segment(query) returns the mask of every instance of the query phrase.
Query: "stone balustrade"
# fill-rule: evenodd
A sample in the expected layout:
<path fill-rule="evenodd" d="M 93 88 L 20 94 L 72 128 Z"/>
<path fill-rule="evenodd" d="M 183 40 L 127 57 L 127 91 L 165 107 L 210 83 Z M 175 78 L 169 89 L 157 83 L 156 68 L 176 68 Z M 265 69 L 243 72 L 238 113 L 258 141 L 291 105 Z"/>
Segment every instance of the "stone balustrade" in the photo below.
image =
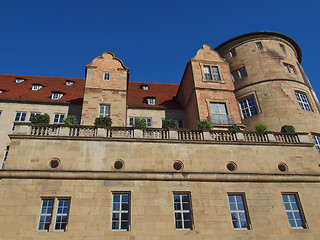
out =
<path fill-rule="evenodd" d="M 16 123 L 15 129 L 11 136 L 20 136 L 18 135 L 41 137 L 65 137 L 74 138 L 78 137 L 93 138 L 126 139 L 139 139 L 160 140 L 193 141 L 198 142 L 205 141 L 216 142 L 261 143 L 274 143 L 290 145 L 295 144 L 313 144 L 310 140 L 308 133 L 290 133 L 268 132 L 229 131 L 213 130 L 195 130 L 175 129 L 153 128 L 112 127 L 101 127 L 78 125 L 71 126 L 65 125 L 54 125 L 52 124 L 44 125 L 25 123 Z"/>

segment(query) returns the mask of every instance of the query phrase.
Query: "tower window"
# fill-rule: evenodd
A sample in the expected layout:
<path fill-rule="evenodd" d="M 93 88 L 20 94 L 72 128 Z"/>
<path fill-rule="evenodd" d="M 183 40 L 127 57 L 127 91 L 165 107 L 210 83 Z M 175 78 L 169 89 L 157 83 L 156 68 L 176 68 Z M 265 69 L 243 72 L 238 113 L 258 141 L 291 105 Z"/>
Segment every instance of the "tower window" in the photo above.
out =
<path fill-rule="evenodd" d="M 312 109 L 309 102 L 307 97 L 306 94 L 301 93 L 299 92 L 294 93 L 296 94 L 296 97 L 301 108 L 301 109 L 309 111 L 312 111 Z"/>
<path fill-rule="evenodd" d="M 234 48 L 230 50 L 230 54 L 232 58 L 233 57 L 237 56 L 237 54 L 235 50 L 235 48 Z"/>
<path fill-rule="evenodd" d="M 253 116 L 258 114 L 258 109 L 255 100 L 254 96 L 251 96 L 247 98 L 239 101 L 240 108 L 243 119 L 249 117 Z"/>
<path fill-rule="evenodd" d="M 263 48 L 263 46 L 261 42 L 256 42 L 256 46 L 258 50 L 262 50 Z"/>
<path fill-rule="evenodd" d="M 238 80 L 248 76 L 247 73 L 246 69 L 247 68 L 244 67 L 240 68 L 231 72 L 232 78 L 233 76 L 233 81 L 237 81 Z"/>

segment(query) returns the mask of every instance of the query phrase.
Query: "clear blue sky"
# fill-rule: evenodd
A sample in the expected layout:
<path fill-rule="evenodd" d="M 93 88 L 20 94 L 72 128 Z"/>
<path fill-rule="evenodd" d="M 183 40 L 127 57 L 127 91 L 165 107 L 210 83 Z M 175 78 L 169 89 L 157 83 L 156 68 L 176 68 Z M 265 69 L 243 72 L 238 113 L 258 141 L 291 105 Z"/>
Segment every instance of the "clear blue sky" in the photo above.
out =
<path fill-rule="evenodd" d="M 106 51 L 111 51 L 124 62 L 126 66 L 130 68 L 130 81 L 138 81 L 172 83 L 179 83 L 183 74 L 187 61 L 195 55 L 197 50 L 206 42 L 214 48 L 223 42 L 235 36 L 254 31 L 273 31 L 283 33 L 294 39 L 300 46 L 302 50 L 302 65 L 310 80 L 319 98 L 320 96 L 320 80 L 316 72 L 319 66 L 320 49 L 318 45 L 320 34 L 319 1 L 213 1 L 188 1 L 147 1 L 67 0 L 61 1 L 33 0 L 1 1 L 0 27 L 1 31 L 0 46 L 0 74 L 11 74 L 84 78 L 85 65 L 90 63 L 92 59 Z"/>

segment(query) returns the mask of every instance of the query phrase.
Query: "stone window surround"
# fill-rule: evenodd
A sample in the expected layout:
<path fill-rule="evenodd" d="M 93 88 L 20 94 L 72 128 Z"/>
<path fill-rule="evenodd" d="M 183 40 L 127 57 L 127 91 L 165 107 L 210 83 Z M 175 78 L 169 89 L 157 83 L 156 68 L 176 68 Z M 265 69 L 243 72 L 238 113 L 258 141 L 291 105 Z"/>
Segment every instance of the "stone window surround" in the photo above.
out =
<path fill-rule="evenodd" d="M 295 100 L 298 104 L 300 109 L 303 110 L 299 104 L 298 99 L 297 101 L 296 93 L 304 94 L 306 97 L 308 101 L 309 105 L 311 109 L 311 111 L 309 111 L 305 110 L 305 111 L 310 112 L 318 112 L 314 110 L 317 109 L 312 97 L 310 95 L 307 91 L 308 90 L 306 90 L 299 88 L 293 87 L 292 89 L 294 92 L 294 102 Z"/>
<path fill-rule="evenodd" d="M 58 216 L 66 216 L 66 228 L 67 228 L 69 217 L 70 208 L 71 198 L 69 197 L 57 197 L 47 196 L 45 197 L 41 197 L 41 204 L 37 229 L 38 232 L 50 232 L 51 229 L 54 232 L 64 232 L 68 229 L 56 229 L 56 224 Z M 51 215 L 50 224 L 48 229 L 39 229 L 41 216 L 45 215 L 42 213 L 43 203 L 44 200 L 52 200 L 53 202 L 53 204 L 50 215 Z M 64 201 L 67 200 L 69 201 L 68 205 L 68 209 L 67 213 L 58 213 L 59 202 L 62 201 Z M 54 222 L 52 227 L 52 222 L 54 218 Z M 47 215 L 49 214 L 44 214 Z"/>
<path fill-rule="evenodd" d="M 308 228 L 307 223 L 303 209 L 301 203 L 299 196 L 297 192 L 283 192 L 281 193 L 282 199 L 282 201 L 284 205 L 284 209 L 286 213 L 291 212 L 299 212 L 301 219 L 303 227 L 292 227 L 293 226 L 289 223 L 289 225 L 290 225 L 292 229 L 306 229 Z M 296 210 L 291 209 L 291 210 L 286 209 L 284 201 L 283 196 L 294 196 L 296 205 L 298 209 Z M 291 200 L 289 200 L 290 204 L 291 206 Z M 288 216 L 287 217 L 288 221 L 289 221 Z M 293 218 L 296 220 L 296 217 Z"/>
<path fill-rule="evenodd" d="M 241 109 L 239 105 L 239 101 L 241 101 L 252 96 L 253 96 L 255 101 L 258 112 L 258 114 L 262 113 L 262 112 L 258 99 L 256 91 L 254 90 L 249 92 L 236 97 L 237 103 L 238 101 L 239 112 L 242 118 L 242 114 Z M 256 115 L 252 115 L 254 116 L 250 116 L 252 117 L 256 116 Z"/>
<path fill-rule="evenodd" d="M 205 63 L 199 63 L 201 69 L 202 81 L 202 82 L 209 83 L 214 83 L 225 84 L 225 80 L 222 73 L 221 66 L 221 62 L 213 62 L 207 63 L 203 62 Z M 212 75 L 212 80 L 206 80 L 204 70 L 204 66 L 206 66 L 210 67 L 211 77 Z M 212 72 L 212 67 L 217 67 L 219 72 L 220 80 L 214 80 Z"/>
<path fill-rule="evenodd" d="M 208 111 L 208 115 L 211 119 L 212 114 L 211 110 L 210 103 L 223 103 L 225 104 L 228 116 L 228 120 L 229 118 L 229 117 L 233 116 L 231 111 L 230 104 L 230 100 L 226 99 L 220 99 L 210 98 L 206 98 L 206 102 Z M 229 124 L 231 124 L 230 122 Z"/>

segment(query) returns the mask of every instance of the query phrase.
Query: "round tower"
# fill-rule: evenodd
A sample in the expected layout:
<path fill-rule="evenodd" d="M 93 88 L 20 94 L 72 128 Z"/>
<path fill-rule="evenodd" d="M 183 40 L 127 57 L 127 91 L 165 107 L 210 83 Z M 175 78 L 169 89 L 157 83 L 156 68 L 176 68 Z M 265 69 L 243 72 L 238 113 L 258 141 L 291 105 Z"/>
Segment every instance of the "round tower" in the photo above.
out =
<path fill-rule="evenodd" d="M 253 32 L 233 38 L 219 45 L 216 49 L 229 63 L 235 87 L 235 95 L 238 101 L 242 117 L 247 130 L 254 130 L 256 122 L 262 123 L 267 125 L 269 131 L 279 131 L 283 125 L 293 125 L 297 131 L 320 133 L 320 118 L 318 101 L 300 64 L 302 56 L 300 48 L 296 42 L 287 36 L 279 33 L 271 32 Z"/>

